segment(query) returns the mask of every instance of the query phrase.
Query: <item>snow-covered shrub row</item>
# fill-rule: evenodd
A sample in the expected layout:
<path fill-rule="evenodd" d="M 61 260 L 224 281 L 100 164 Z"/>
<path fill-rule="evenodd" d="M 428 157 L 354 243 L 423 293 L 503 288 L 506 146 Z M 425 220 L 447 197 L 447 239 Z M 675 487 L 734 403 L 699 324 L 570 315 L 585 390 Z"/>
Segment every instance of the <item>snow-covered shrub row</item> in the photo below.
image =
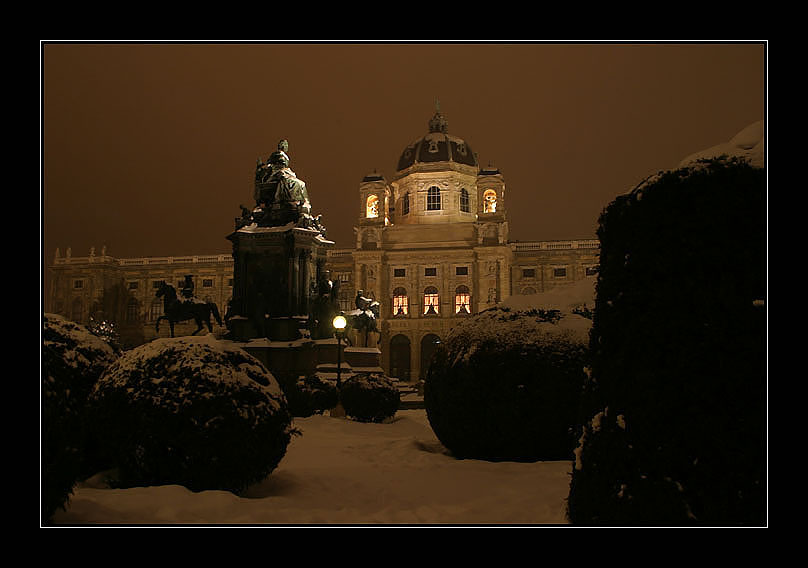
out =
<path fill-rule="evenodd" d="M 400 406 L 400 394 L 398 388 L 390 379 L 379 373 L 357 373 L 342 384 L 339 393 L 339 397 L 347 416 L 362 422 L 381 422 L 394 416 Z"/>
<path fill-rule="evenodd" d="M 476 314 L 460 323 L 450 332 L 431 362 L 424 388 L 424 402 L 430 424 L 439 440 L 458 458 L 523 461 L 571 459 L 574 439 L 571 432 L 576 420 L 586 361 L 588 331 L 592 322 L 581 316 L 554 310 L 495 307 Z"/>
<path fill-rule="evenodd" d="M 84 326 L 75 323 L 55 314 L 44 314 L 43 321 L 42 418 L 42 436 L 43 520 L 49 519 L 57 508 L 65 506 L 73 486 L 84 474 L 91 475 L 98 460 L 92 440 L 88 433 L 85 414 L 87 399 L 94 385 L 106 368 L 118 358 L 118 352 Z"/>
<path fill-rule="evenodd" d="M 107 369 L 91 394 L 95 423 L 118 468 L 121 486 L 179 484 L 194 491 L 216 489 L 238 492 L 269 475 L 285 454 L 293 429 L 286 401 L 276 380 L 259 361 L 242 350 L 208 336 L 159 339 L 128 352 Z"/>
<path fill-rule="evenodd" d="M 333 408 L 337 405 L 339 397 L 336 386 L 330 382 L 322 380 L 316 375 L 298 377 L 294 384 L 284 390 L 292 417 L 307 417 Z"/>
<path fill-rule="evenodd" d="M 765 519 L 765 479 L 766 319 L 764 303 L 766 291 L 766 195 L 764 171 L 734 159 L 714 159 L 658 175 L 608 206 L 600 218 L 600 267 L 591 342 L 591 377 L 585 386 L 584 412 L 568 504 L 570 521 L 579 524 L 759 524 Z"/>

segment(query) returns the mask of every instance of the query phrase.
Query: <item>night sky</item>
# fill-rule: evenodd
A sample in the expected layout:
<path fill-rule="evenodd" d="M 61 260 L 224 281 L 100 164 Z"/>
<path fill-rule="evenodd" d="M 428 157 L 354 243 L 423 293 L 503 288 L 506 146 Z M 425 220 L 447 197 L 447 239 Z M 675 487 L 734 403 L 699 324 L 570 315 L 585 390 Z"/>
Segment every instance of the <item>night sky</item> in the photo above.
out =
<path fill-rule="evenodd" d="M 504 175 L 511 240 L 594 239 L 600 212 L 616 195 L 629 191 L 648 175 L 676 166 L 684 156 L 726 141 L 748 125 L 766 117 L 766 44 L 196 44 L 64 44 L 43 42 L 41 54 L 41 195 L 43 264 L 50 265 L 55 249 L 71 247 L 73 256 L 87 256 L 91 245 L 117 257 L 229 253 L 228 236 L 241 204 L 252 206 L 252 187 L 256 158 L 266 159 L 282 137 L 288 139 L 292 170 L 306 182 L 315 215 L 322 214 L 330 237 L 341 248 L 353 247 L 360 180 L 374 169 L 390 180 L 404 146 L 427 133 L 437 98 L 452 135 L 465 139 L 482 165 L 496 165 Z"/>

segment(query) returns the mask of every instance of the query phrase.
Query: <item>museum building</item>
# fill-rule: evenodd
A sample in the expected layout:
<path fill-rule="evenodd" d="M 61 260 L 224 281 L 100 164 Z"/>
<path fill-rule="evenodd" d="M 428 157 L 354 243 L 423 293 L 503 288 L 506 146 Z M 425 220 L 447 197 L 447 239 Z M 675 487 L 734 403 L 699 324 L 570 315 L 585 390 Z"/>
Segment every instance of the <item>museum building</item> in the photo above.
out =
<path fill-rule="evenodd" d="M 557 241 L 510 242 L 508 238 L 506 187 L 503 175 L 495 166 L 481 167 L 468 142 L 449 133 L 446 118 L 438 110 L 428 123 L 428 132 L 404 148 L 391 181 L 374 172 L 364 177 L 358 187 L 354 247 L 329 250 L 327 266 L 333 279 L 339 279 L 340 309 L 352 311 L 357 293 L 380 302 L 380 363 L 389 375 L 410 382 L 424 377 L 429 359 L 439 343 L 460 319 L 493 306 L 512 295 L 528 295 L 545 292 L 596 274 L 600 244 L 594 239 Z M 92 248 L 88 257 L 73 257 L 69 248 L 63 257 L 57 249 L 50 271 L 50 288 L 45 295 L 45 310 L 87 325 L 91 318 L 115 320 L 124 346 L 135 346 L 157 337 L 155 322 L 162 314 L 163 302 L 154 295 L 163 280 L 180 288 L 186 276 L 192 274 L 197 298 L 216 303 L 223 316 L 233 292 L 233 258 L 231 254 L 135 258 L 113 258 L 103 247 L 97 256 Z M 177 325 L 177 334 L 191 333 L 196 324 Z M 168 336 L 168 326 L 164 326 L 158 335 Z"/>

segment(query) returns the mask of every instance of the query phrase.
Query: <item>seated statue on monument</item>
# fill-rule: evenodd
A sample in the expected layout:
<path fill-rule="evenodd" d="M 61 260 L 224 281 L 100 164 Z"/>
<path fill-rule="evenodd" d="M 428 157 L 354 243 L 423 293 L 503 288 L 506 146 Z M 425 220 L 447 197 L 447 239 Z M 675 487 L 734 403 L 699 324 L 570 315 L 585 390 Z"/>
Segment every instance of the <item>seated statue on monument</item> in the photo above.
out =
<path fill-rule="evenodd" d="M 297 177 L 289 167 L 288 144 L 287 140 L 280 140 L 277 151 L 273 152 L 265 164 L 259 160 L 256 169 L 254 197 L 257 206 L 251 213 L 242 207 L 242 218 L 249 216 L 251 221 L 265 227 L 282 226 L 290 223 L 301 224 L 312 224 L 311 208 L 305 183 Z"/>

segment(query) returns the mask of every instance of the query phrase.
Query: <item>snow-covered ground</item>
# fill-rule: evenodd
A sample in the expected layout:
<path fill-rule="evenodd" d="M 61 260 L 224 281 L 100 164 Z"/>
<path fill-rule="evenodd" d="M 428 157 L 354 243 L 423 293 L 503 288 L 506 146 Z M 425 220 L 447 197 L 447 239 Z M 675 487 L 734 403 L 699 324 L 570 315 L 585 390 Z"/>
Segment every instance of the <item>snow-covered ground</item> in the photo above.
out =
<path fill-rule="evenodd" d="M 294 424 L 304 434 L 293 438 L 280 465 L 269 477 L 239 496 L 223 491 L 192 492 L 177 485 L 133 488 L 123 490 L 107 488 L 100 474 L 76 487 L 67 511 L 59 511 L 54 517 L 56 524 L 290 524 L 294 525 L 375 524 L 415 525 L 434 524 L 566 524 L 565 511 L 572 463 L 567 461 L 527 463 L 457 460 L 446 454 L 430 427 L 424 410 L 401 410 L 389 423 L 369 424 L 325 416 L 294 419 Z"/>

